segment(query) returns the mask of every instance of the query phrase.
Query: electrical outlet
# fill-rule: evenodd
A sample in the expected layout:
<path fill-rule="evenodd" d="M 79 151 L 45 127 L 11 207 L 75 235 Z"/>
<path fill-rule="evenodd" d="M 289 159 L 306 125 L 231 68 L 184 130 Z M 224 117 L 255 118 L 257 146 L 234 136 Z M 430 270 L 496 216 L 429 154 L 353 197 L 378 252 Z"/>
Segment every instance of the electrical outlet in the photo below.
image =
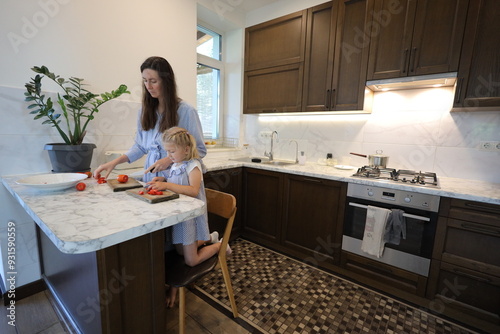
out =
<path fill-rule="evenodd" d="M 481 141 L 479 144 L 479 150 L 484 151 L 496 152 L 500 152 L 500 142 L 498 141 Z"/>
<path fill-rule="evenodd" d="M 268 138 L 270 138 L 272 134 L 272 131 L 260 131 L 259 134 L 259 138 L 263 139 Z"/>

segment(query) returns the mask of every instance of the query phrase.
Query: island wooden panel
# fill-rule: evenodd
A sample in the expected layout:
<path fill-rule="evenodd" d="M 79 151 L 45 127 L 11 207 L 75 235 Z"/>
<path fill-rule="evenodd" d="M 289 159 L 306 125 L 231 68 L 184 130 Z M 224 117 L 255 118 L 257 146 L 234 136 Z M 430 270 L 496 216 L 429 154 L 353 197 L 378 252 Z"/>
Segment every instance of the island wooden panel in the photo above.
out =
<path fill-rule="evenodd" d="M 92 253 L 76 254 L 66 254 L 59 251 L 43 232 L 38 231 L 43 278 L 49 290 L 57 302 L 56 306 L 65 319 L 68 326 L 77 333 L 133 334 L 138 333 L 165 333 L 165 304 L 164 230 L 160 230 Z"/>

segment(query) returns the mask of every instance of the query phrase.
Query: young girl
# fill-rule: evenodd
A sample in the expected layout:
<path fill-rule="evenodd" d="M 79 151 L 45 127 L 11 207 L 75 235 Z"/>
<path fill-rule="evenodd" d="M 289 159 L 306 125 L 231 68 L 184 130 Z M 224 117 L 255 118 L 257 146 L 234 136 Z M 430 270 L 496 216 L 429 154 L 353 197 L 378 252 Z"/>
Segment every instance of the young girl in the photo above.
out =
<path fill-rule="evenodd" d="M 173 163 L 167 170 L 161 172 L 163 176 L 154 178 L 148 183 L 152 189 L 161 190 L 168 190 L 189 196 L 195 197 L 206 202 L 206 198 L 202 174 L 202 167 L 200 162 L 195 139 L 187 130 L 179 127 L 172 127 L 163 133 L 163 142 L 165 149 Z M 206 260 L 214 255 L 219 251 L 221 243 L 218 239 L 218 233 L 214 232 L 210 236 L 207 215 L 206 211 L 205 214 L 193 219 L 176 224 L 172 228 L 172 241 L 175 246 L 178 253 L 184 256 L 185 263 L 190 266 L 194 266 Z M 173 307 L 177 291 L 177 288 L 170 287 L 170 292 L 167 297 L 167 307 Z M 199 246 L 212 242 L 204 247 L 199 248 Z"/>

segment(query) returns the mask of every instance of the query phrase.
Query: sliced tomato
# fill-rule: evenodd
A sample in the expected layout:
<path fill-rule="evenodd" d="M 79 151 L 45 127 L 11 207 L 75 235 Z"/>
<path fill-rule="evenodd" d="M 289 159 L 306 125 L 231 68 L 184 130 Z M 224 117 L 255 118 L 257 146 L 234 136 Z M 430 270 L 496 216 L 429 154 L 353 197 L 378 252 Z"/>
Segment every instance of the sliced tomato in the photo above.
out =
<path fill-rule="evenodd" d="M 138 194 L 140 195 L 144 195 L 144 191 L 139 191 Z"/>
<path fill-rule="evenodd" d="M 86 186 L 86 184 L 82 182 L 80 182 L 76 184 L 76 188 L 78 191 L 82 191 L 85 190 Z"/>
<path fill-rule="evenodd" d="M 99 184 L 107 183 L 107 180 L 103 177 L 99 177 L 97 181 L 98 185 Z"/>
<path fill-rule="evenodd" d="M 120 174 L 117 178 L 118 182 L 122 183 L 126 183 L 127 182 L 129 178 L 128 175 Z"/>

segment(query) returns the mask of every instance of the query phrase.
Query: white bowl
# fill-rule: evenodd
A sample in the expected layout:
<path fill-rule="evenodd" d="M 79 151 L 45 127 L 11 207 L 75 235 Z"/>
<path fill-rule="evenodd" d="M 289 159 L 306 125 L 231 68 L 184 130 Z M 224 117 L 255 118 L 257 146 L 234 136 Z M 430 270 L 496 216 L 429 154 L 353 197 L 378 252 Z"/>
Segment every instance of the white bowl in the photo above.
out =
<path fill-rule="evenodd" d="M 89 177 L 85 174 L 77 173 L 52 173 L 50 174 L 43 174 L 26 177 L 15 182 L 19 184 L 30 187 L 46 190 L 50 190 L 52 191 L 65 189 L 74 186 L 79 182 Z"/>

